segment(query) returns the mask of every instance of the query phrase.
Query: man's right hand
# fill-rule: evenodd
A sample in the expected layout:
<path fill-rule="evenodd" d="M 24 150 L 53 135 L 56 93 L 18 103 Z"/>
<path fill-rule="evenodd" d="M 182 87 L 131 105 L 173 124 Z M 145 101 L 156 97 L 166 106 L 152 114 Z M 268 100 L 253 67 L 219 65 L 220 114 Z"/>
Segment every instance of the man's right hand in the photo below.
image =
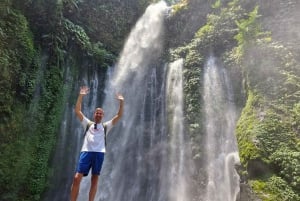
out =
<path fill-rule="evenodd" d="M 75 110 L 76 115 L 79 119 L 81 122 L 83 119 L 83 114 L 81 110 L 81 105 L 83 97 L 84 96 L 88 94 L 89 92 L 89 88 L 87 86 L 83 86 L 79 88 L 81 89 L 80 90 L 78 98 L 76 103 Z"/>
<path fill-rule="evenodd" d="M 82 86 L 80 89 L 80 95 L 87 95 L 89 93 L 90 89 L 86 86 Z"/>

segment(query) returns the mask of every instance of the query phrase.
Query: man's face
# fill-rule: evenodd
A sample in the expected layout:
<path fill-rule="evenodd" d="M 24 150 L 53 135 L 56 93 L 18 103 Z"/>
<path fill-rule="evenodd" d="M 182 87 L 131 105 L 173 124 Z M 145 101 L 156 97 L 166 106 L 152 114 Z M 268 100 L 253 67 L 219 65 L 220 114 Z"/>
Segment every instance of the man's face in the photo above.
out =
<path fill-rule="evenodd" d="M 98 107 L 95 111 L 94 115 L 94 119 L 96 123 L 100 123 L 101 122 L 103 117 L 104 117 L 104 113 L 103 109 L 99 108 Z"/>

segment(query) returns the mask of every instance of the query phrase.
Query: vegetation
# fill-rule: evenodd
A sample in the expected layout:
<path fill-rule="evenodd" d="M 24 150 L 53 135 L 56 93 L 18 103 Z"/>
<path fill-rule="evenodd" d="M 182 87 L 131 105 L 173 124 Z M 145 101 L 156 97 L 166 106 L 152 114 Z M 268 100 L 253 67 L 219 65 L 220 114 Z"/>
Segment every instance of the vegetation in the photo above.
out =
<path fill-rule="evenodd" d="M 22 14 L 8 7 L 9 12 L 0 19 L 0 26 L 2 31 L 0 35 L 1 41 L 0 61 L 1 65 L 1 95 L 0 99 L 1 105 L 0 128 L 1 142 L 0 147 L 2 151 L 0 166 L 0 172 L 1 200 L 17 200 L 19 191 L 22 189 L 27 176 L 27 172 L 30 167 L 32 148 L 29 143 L 31 139 L 30 133 L 26 132 L 24 121 L 27 118 L 29 105 L 33 95 L 36 84 L 35 81 L 37 65 L 36 58 L 38 54 L 34 47 L 33 38 L 26 19 Z"/>
<path fill-rule="evenodd" d="M 265 180 L 258 180 L 250 181 L 250 184 L 252 187 L 262 200 L 267 201 L 284 201 L 282 200 L 291 201 L 298 200 L 300 199 L 299 194 L 297 196 L 293 190 L 287 183 L 287 182 L 280 177 L 273 176 Z"/>
<path fill-rule="evenodd" d="M 29 103 L 34 89 L 34 79 L 36 67 L 34 63 L 35 53 L 36 55 L 33 45 L 33 39 L 26 20 L 20 13 L 11 11 L 10 14 L 6 15 L 3 20 L 0 21 L 1 29 L 1 46 L 2 50 L 0 54 L 1 74 L 1 100 L 0 98 L 1 106 L 1 110 L 7 115 L 0 117 L 1 122 L 6 122 L 13 112 L 13 108 L 16 103 L 15 101 Z"/>
<path fill-rule="evenodd" d="M 237 127 L 237 136 L 239 141 L 240 155 L 243 164 L 249 172 L 249 165 L 252 159 L 258 160 L 268 171 L 261 175 L 249 175 L 253 189 L 256 190 L 259 196 L 262 200 L 299 200 L 299 156 L 299 135 L 291 124 L 296 124 L 291 114 L 299 94 L 295 91 L 299 91 L 299 74 L 297 65 L 294 55 L 286 48 L 272 41 L 269 33 L 262 32 L 257 20 L 259 16 L 257 6 L 249 15 L 248 19 L 244 19 L 237 23 L 240 32 L 235 37 L 238 41 L 238 46 L 235 50 L 235 54 L 241 56 L 234 56 L 237 60 L 237 64 L 241 63 L 241 67 L 245 76 L 246 82 L 246 87 L 248 94 L 247 101 Z M 262 194 L 262 189 L 255 185 L 260 185 L 265 186 Z M 287 83 L 289 83 L 289 90 L 287 90 Z M 268 196 L 264 195 L 268 191 Z M 253 101 L 254 96 L 256 101 Z"/>
<path fill-rule="evenodd" d="M 176 15 L 176 13 L 183 9 L 187 9 L 188 2 L 186 1 L 188 0 L 183 0 L 181 1 L 179 2 L 181 3 L 174 4 L 172 8 L 172 15 Z"/>

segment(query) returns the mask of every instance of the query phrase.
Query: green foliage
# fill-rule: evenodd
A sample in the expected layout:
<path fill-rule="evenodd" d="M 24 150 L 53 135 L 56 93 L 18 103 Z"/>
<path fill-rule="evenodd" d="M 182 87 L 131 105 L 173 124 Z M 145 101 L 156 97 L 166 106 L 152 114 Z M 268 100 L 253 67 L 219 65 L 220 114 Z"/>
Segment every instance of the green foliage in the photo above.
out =
<path fill-rule="evenodd" d="M 236 23 L 239 29 L 239 31 L 235 38 L 238 42 L 238 45 L 241 46 L 253 41 L 252 39 L 256 39 L 261 32 L 259 31 L 261 30 L 258 23 L 257 22 L 258 16 L 259 18 L 258 11 L 258 6 L 256 6 L 253 11 L 249 13 L 249 17 L 247 19 L 243 19 L 239 21 L 236 21 Z"/>
<path fill-rule="evenodd" d="M 201 29 L 197 32 L 195 36 L 198 38 L 201 38 L 206 36 L 210 38 L 213 38 L 212 34 L 214 33 L 215 27 L 213 25 L 214 21 L 216 21 L 221 18 L 219 16 L 211 15 L 210 15 L 208 19 L 210 23 L 207 23 L 205 26 L 201 27 Z"/>
<path fill-rule="evenodd" d="M 216 9 L 221 7 L 221 0 L 216 0 L 216 1 L 212 6 L 212 8 Z"/>
<path fill-rule="evenodd" d="M 89 38 L 84 29 L 80 26 L 76 25 L 69 20 L 68 19 L 64 19 L 64 25 L 67 37 L 76 44 L 83 51 L 87 52 L 87 54 L 91 56 L 100 64 L 101 64 L 106 67 L 109 65 L 111 65 L 114 60 L 115 60 L 115 56 L 106 50 L 101 42 L 97 42 L 94 44 L 91 43 Z"/>
<path fill-rule="evenodd" d="M 46 75 L 47 81 L 52 83 L 46 83 L 47 87 L 43 92 L 44 101 L 40 106 L 40 110 L 34 114 L 28 109 L 32 100 L 33 94 L 36 89 L 37 63 L 37 56 L 32 37 L 26 18 L 18 12 L 12 10 L 4 18 L 0 20 L 0 39 L 0 47 L 1 87 L 0 110 L 1 114 L 0 131 L 1 141 L 0 146 L 1 150 L 0 175 L 0 199 L 4 201 L 33 200 L 39 200 L 39 196 L 43 191 L 46 184 L 46 178 L 48 171 L 48 161 L 55 139 L 54 135 L 57 127 L 59 118 L 60 102 L 62 96 L 58 89 L 61 89 L 62 78 L 61 74 L 57 68 L 53 68 L 50 75 Z M 41 127 L 37 128 L 37 122 L 50 128 Z M 44 137 L 41 140 L 39 136 Z M 47 118 L 43 118 L 44 114 Z"/>
<path fill-rule="evenodd" d="M 296 190 L 300 191 L 300 150 L 293 150 L 288 147 L 281 147 L 273 153 L 270 157 L 270 158 L 280 171 L 279 174 L 281 176 L 286 180 L 291 187 L 296 189 Z"/>
<path fill-rule="evenodd" d="M 198 122 L 199 117 L 198 112 L 201 111 L 201 94 L 199 93 L 195 93 L 195 91 L 197 91 L 201 88 L 202 84 L 201 83 L 202 79 L 201 78 L 203 62 L 201 55 L 195 51 L 191 50 L 186 57 L 185 64 L 185 68 L 184 72 L 183 70 L 185 83 L 184 84 L 183 89 L 186 95 L 185 100 L 185 105 L 187 113 L 186 117 L 188 121 L 192 123 L 192 124 Z"/>
<path fill-rule="evenodd" d="M 225 49 L 228 49 L 234 45 L 235 43 L 233 36 L 237 33 L 237 28 L 234 22 L 241 18 L 244 11 L 241 6 L 236 3 L 228 7 L 220 8 L 219 13 L 213 14 L 209 14 L 207 17 L 207 23 L 203 26 L 196 32 L 194 41 L 201 49 L 205 50 L 206 54 L 209 52 L 213 52 L 216 54 L 221 54 L 225 52 Z"/>
<path fill-rule="evenodd" d="M 202 101 L 201 95 L 202 81 L 202 67 L 204 64 L 203 60 L 203 56 L 199 53 L 193 43 L 192 43 L 187 46 L 175 49 L 170 52 L 171 59 L 175 60 L 179 58 L 185 58 L 183 74 L 184 78 L 184 84 L 183 88 L 185 96 L 184 97 L 185 113 L 185 117 L 188 123 L 187 128 L 189 132 L 191 139 L 191 146 L 193 154 L 194 159 L 199 160 L 201 157 L 201 147 L 198 145 L 201 143 L 201 139 L 202 125 L 198 124 L 201 122 L 201 117 L 199 114 L 202 109 L 201 105 Z"/>
<path fill-rule="evenodd" d="M 300 131 L 300 103 L 295 103 L 291 111 L 291 125 L 293 129 L 296 133 L 299 133 Z M 300 144 L 300 140 L 298 140 L 298 143 L 297 145 L 299 148 Z"/>
<path fill-rule="evenodd" d="M 256 137 L 255 128 L 258 121 L 257 118 L 257 112 L 255 108 L 259 103 L 259 99 L 257 95 L 253 92 L 249 91 L 247 102 L 245 106 L 237 123 L 236 134 L 239 147 L 239 153 L 241 162 L 246 168 L 247 166 L 248 161 L 256 159 L 260 156 L 258 148 L 256 145 L 256 141 L 257 143 Z"/>
<path fill-rule="evenodd" d="M 194 158 L 199 158 L 201 152 L 199 146 L 197 146 L 201 141 L 201 134 L 200 136 L 202 125 L 197 124 L 201 121 L 201 116 L 198 115 L 201 110 L 201 104 L 202 100 L 200 90 L 202 86 L 201 82 L 202 82 L 201 78 L 202 73 L 203 59 L 198 52 L 191 49 L 186 56 L 185 62 L 184 64 L 185 68 L 183 72 L 184 80 L 184 84 L 183 88 L 185 95 L 186 93 L 184 100 L 185 104 L 186 118 L 189 124 L 188 128 L 192 141 L 192 149 Z"/>
<path fill-rule="evenodd" d="M 30 31 L 26 20 L 24 16 L 12 10 L 3 20 L 0 20 L 0 27 L 2 31 L 0 38 L 2 42 L 0 42 L 0 68 L 1 72 L 0 79 L 0 101 L 1 105 L 0 109 L 1 113 L 6 115 L 1 115 L 1 122 L 8 120 L 13 111 L 12 107 L 16 103 L 13 101 L 17 100 L 28 104 L 32 97 L 34 86 L 35 85 L 34 81 L 36 68 L 35 61 L 35 56 L 36 54 L 33 43 L 32 35 Z"/>
<path fill-rule="evenodd" d="M 61 118 L 62 88 L 62 76 L 60 68 L 52 66 L 45 76 L 45 82 L 38 111 L 26 111 L 26 109 L 22 103 L 14 107 L 14 115 L 11 120 L 13 124 L 8 124 L 4 133 L 6 141 L 1 143 L 0 147 L 3 151 L 1 155 L 0 170 L 0 178 L 1 176 L 0 184 L 1 200 L 6 201 L 7 200 L 17 201 L 21 199 L 25 201 L 40 200 L 40 196 L 47 184 L 48 162 L 52 148 L 55 142 L 55 134 L 57 130 L 57 126 Z"/>
<path fill-rule="evenodd" d="M 91 52 L 94 58 L 101 64 L 105 67 L 105 66 L 107 67 L 113 63 L 116 59 L 116 56 L 109 52 L 105 49 L 102 43 L 98 42 L 94 44 L 92 44 Z"/>
<path fill-rule="evenodd" d="M 3 17 L 4 17 L 8 14 L 10 13 L 11 9 L 11 4 L 12 4 L 11 0 L 2 0 L 0 3 L 0 18 Z"/>
<path fill-rule="evenodd" d="M 293 150 L 297 148 L 296 147 L 295 141 L 296 137 L 295 133 L 291 132 L 290 127 L 279 115 L 273 112 L 269 111 L 270 112 L 267 111 L 265 115 L 262 118 L 262 119 L 257 125 L 256 129 L 257 137 L 259 140 L 259 147 L 264 151 L 265 155 L 269 155 L 275 152 L 281 147 L 288 147 Z"/>
<path fill-rule="evenodd" d="M 91 48 L 90 39 L 87 35 L 84 29 L 81 27 L 77 25 L 76 25 L 69 20 L 68 19 L 64 19 L 64 26 L 67 32 L 67 33 L 74 42 L 83 50 L 87 50 Z"/>
<path fill-rule="evenodd" d="M 34 148 L 34 152 L 32 156 L 33 160 L 29 169 L 27 177 L 27 185 L 25 191 L 22 195 L 28 200 L 40 200 L 40 196 L 44 190 L 47 185 L 48 171 L 48 162 L 51 152 L 56 141 L 56 134 L 61 117 L 62 109 L 61 107 L 63 99 L 63 82 L 61 69 L 57 66 L 50 66 L 48 70 L 45 75 L 45 83 L 43 84 L 42 97 L 40 101 L 38 112 L 39 114 L 35 120 L 38 122 L 34 131 L 35 135 L 35 140 L 32 144 Z"/>
<path fill-rule="evenodd" d="M 263 201 L 284 200 L 299 200 L 298 191 L 299 193 L 299 148 L 297 135 L 299 123 L 294 119 L 296 115 L 292 116 L 291 107 L 296 99 L 297 95 L 296 90 L 299 90 L 296 81 L 299 77 L 295 75 L 296 70 L 289 70 L 293 65 L 292 55 L 284 54 L 283 48 L 276 46 L 277 48 L 271 43 L 267 43 L 261 41 L 254 48 L 250 48 L 251 57 L 248 55 L 243 57 L 246 61 L 250 61 L 245 69 L 247 73 L 247 77 L 248 94 L 250 89 L 255 89 L 257 94 L 262 94 L 258 97 L 259 105 L 253 104 L 252 110 L 257 111 L 252 114 L 244 114 L 250 98 L 249 93 L 246 107 L 243 110 L 237 129 L 238 140 L 241 160 L 243 164 L 247 165 L 247 162 L 253 158 L 257 158 L 268 163 L 270 169 L 274 170 L 274 177 L 277 180 L 272 180 L 267 183 L 265 188 L 259 189 L 253 187 L 255 191 Z M 291 87 L 285 87 L 286 80 L 290 80 Z M 251 122 L 246 120 L 252 117 Z M 245 53 L 249 53 L 249 47 Z M 288 70 L 290 73 L 283 73 Z M 240 125 L 244 125 L 242 130 Z M 263 50 L 260 50 L 261 46 Z M 287 61 L 289 65 L 286 65 Z M 289 66 L 288 68 L 283 66 Z"/>
<path fill-rule="evenodd" d="M 172 15 L 175 15 L 182 10 L 187 9 L 188 4 L 187 0 L 181 0 L 180 2 L 173 5 L 172 8 Z"/>
<path fill-rule="evenodd" d="M 299 124 L 296 119 L 297 107 L 296 100 L 299 100 L 299 71 L 293 55 L 289 50 L 280 44 L 271 41 L 268 33 L 262 32 L 257 20 L 259 16 L 257 6 L 249 15 L 249 17 L 237 22 L 239 28 L 239 32 L 236 37 L 239 46 L 232 51 L 231 61 L 235 60 L 238 65 L 243 66 L 246 82 L 245 86 L 248 92 L 247 103 L 243 110 L 237 126 L 237 132 L 241 161 L 246 166 L 251 159 L 256 158 L 265 162 L 273 172 L 273 178 L 262 184 L 257 181 L 251 182 L 256 184 L 253 187 L 263 200 L 299 200 L 299 183 L 299 137 L 297 136 Z M 250 91 L 255 91 L 257 99 L 256 103 L 251 104 L 251 111 L 248 107 L 252 97 Z M 252 112 L 246 113 L 247 110 Z"/>
<path fill-rule="evenodd" d="M 247 48 L 247 53 L 244 57 L 244 63 L 246 64 L 243 69 L 245 72 L 247 80 L 247 87 L 254 88 L 261 94 L 264 94 L 267 103 L 271 104 L 272 103 L 290 105 L 292 105 L 299 100 L 299 93 L 300 87 L 298 83 L 300 82 L 300 74 L 298 70 L 299 66 L 295 60 L 294 55 L 286 48 L 279 44 L 274 42 L 270 43 L 268 42 L 260 41 L 254 46 Z"/>
<path fill-rule="evenodd" d="M 250 184 L 257 194 L 262 201 L 296 201 L 300 200 L 300 196 L 296 194 L 282 178 L 274 176 L 273 176 L 264 181 L 260 180 L 250 181 Z"/>
<path fill-rule="evenodd" d="M 134 25 L 137 19 L 144 11 L 147 6 L 152 1 L 146 0 L 131 0 L 129 1 L 86 1 L 64 1 L 63 17 L 64 16 L 75 24 L 79 25 L 85 30 L 87 34 L 91 39 L 91 43 L 94 43 L 100 40 L 104 45 L 111 52 L 116 53 L 120 52 L 125 40 L 127 37 L 131 29 Z M 76 2 L 76 6 L 74 3 L 71 2 Z"/>
<path fill-rule="evenodd" d="M 0 143 L 1 154 L 0 159 L 0 199 L 4 201 L 12 200 L 13 201 L 18 201 L 18 195 L 23 188 L 24 182 L 26 178 L 30 165 L 32 159 L 30 141 L 31 139 L 25 136 L 24 135 L 24 131 L 20 125 L 23 125 L 24 117 L 24 112 L 25 108 L 20 105 L 15 107 L 14 112 L 13 124 L 13 128 L 10 127 L 5 130 L 5 134 L 10 138 L 10 143 Z M 14 130 L 11 134 L 10 129 Z"/>
<path fill-rule="evenodd" d="M 257 19 L 261 16 L 258 13 L 258 6 L 256 6 L 253 11 L 249 13 L 247 18 L 241 19 L 235 21 L 238 28 L 238 33 L 233 37 L 237 40 L 238 44 L 234 51 L 235 51 L 236 58 L 240 61 L 244 55 L 245 48 L 246 48 L 252 45 L 258 40 L 270 41 L 270 36 L 269 38 L 270 33 L 266 32 L 262 32 L 261 26 L 260 25 Z"/>

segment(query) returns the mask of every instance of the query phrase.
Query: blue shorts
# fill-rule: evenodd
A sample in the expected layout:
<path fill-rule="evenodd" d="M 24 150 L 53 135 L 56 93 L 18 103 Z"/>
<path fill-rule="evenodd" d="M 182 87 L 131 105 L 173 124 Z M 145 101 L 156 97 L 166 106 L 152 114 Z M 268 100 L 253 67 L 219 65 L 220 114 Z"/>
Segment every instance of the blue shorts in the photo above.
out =
<path fill-rule="evenodd" d="M 87 176 L 91 168 L 92 170 L 92 174 L 95 175 L 99 175 L 101 170 L 104 159 L 104 153 L 102 152 L 81 152 L 80 154 L 79 161 L 77 167 L 77 171 L 78 173 L 82 173 L 85 176 Z"/>

